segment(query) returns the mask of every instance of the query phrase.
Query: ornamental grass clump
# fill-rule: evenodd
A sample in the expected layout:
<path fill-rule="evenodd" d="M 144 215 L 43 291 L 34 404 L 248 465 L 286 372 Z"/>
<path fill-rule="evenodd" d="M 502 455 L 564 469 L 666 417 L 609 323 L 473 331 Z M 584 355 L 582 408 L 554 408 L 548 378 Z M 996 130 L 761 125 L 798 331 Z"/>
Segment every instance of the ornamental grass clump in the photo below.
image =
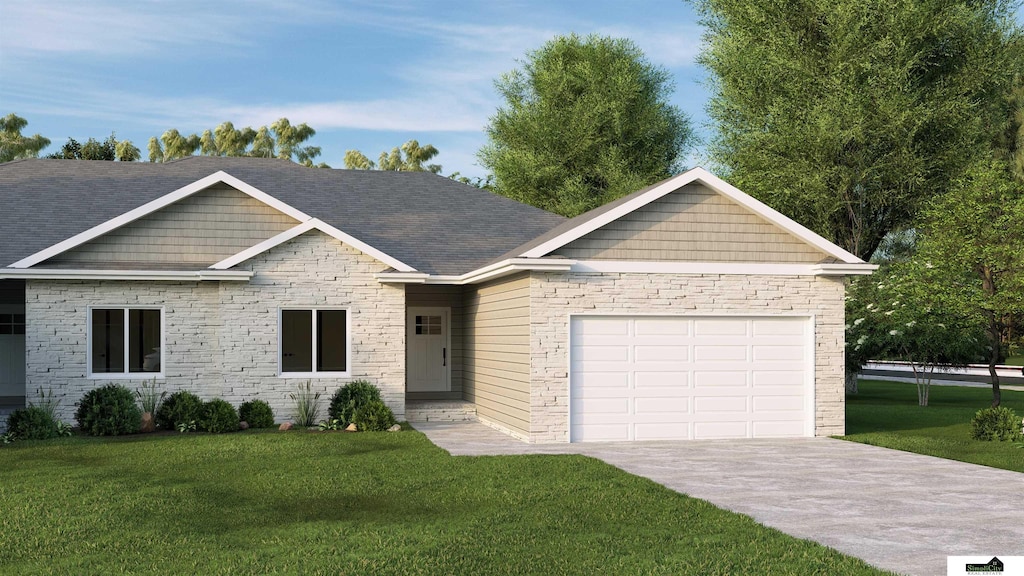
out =
<path fill-rule="evenodd" d="M 299 384 L 296 392 L 290 394 L 294 406 L 295 422 L 296 426 L 311 427 L 316 425 L 321 404 L 321 392 L 313 392 L 310 381 L 304 385 Z"/>

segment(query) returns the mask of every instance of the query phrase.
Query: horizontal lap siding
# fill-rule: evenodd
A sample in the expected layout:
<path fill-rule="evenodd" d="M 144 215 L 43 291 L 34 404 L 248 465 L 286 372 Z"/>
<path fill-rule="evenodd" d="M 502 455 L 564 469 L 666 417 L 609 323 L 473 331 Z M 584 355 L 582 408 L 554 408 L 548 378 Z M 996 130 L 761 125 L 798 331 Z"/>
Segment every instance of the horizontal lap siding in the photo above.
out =
<path fill-rule="evenodd" d="M 464 333 L 463 389 L 465 399 L 475 403 L 479 417 L 526 436 L 530 434 L 530 280 L 527 274 L 466 289 L 464 302 Z"/>
<path fill-rule="evenodd" d="M 459 286 L 406 285 L 406 308 L 417 307 L 432 307 L 451 308 L 451 349 L 450 353 L 451 369 L 451 392 L 460 396 L 463 390 L 464 334 L 463 288 Z"/>
<path fill-rule="evenodd" d="M 833 260 L 825 254 L 738 204 L 698 183 L 693 183 L 616 220 L 556 251 L 558 255 L 575 259 L 650 261 L 734 262 L 813 263 Z"/>
<path fill-rule="evenodd" d="M 223 183 L 204 190 L 51 259 L 48 264 L 66 265 L 75 264 L 90 268 L 105 264 L 124 263 L 185 264 L 207 266 L 248 248 L 298 224 L 296 220 Z"/>

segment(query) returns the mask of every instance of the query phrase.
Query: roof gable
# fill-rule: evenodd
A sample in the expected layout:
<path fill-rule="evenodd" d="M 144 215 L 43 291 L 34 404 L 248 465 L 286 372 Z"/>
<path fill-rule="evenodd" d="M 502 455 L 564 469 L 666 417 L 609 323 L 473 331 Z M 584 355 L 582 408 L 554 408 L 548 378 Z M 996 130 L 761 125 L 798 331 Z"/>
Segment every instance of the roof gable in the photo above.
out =
<path fill-rule="evenodd" d="M 572 219 L 510 252 L 505 257 L 539 258 L 552 253 L 608 224 L 640 209 L 689 184 L 699 182 L 712 191 L 724 197 L 798 239 L 802 242 L 843 263 L 860 264 L 864 261 L 720 179 L 702 168 L 698 167 L 610 203 Z"/>

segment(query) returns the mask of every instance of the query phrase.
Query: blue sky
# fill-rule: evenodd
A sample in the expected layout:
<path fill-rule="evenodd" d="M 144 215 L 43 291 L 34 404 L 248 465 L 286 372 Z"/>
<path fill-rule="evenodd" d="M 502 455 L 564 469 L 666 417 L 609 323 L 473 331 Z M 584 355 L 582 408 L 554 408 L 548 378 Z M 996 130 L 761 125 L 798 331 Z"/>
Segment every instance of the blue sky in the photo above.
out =
<path fill-rule="evenodd" d="M 494 78 L 516 67 L 518 59 L 556 35 L 570 32 L 628 37 L 636 42 L 654 63 L 666 67 L 675 79 L 673 102 L 686 112 L 704 137 L 709 133 L 703 108 L 707 98 L 701 69 L 694 64 L 702 32 L 691 6 L 682 0 L 623 1 L 619 0 L 462 2 L 222 0 L 124 1 L 0 0 L 0 114 L 14 112 L 29 120 L 28 133 L 41 133 L 53 141 L 52 152 L 69 138 L 103 138 L 113 132 L 144 149 L 149 138 L 173 127 L 191 134 L 227 121 L 257 127 L 283 116 L 295 123 L 306 122 L 318 131 L 311 143 L 323 147 L 322 161 L 340 168 L 345 150 L 355 148 L 373 157 L 412 138 L 438 146 L 445 174 L 457 171 L 474 177 L 485 174 L 474 155 L 486 139 L 482 129 L 501 102 L 493 87 Z M 699 149 L 685 163 L 692 165 L 702 161 Z"/>

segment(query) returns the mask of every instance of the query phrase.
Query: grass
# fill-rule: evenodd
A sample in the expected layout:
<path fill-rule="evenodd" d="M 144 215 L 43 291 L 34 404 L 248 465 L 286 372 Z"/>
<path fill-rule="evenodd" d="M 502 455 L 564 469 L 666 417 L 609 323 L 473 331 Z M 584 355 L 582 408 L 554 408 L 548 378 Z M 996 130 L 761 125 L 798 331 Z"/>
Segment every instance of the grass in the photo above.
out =
<path fill-rule="evenodd" d="M 73 438 L 0 447 L 0 565 L 5 573 L 405 574 L 880 574 L 862 561 L 792 537 L 583 456 L 450 457 L 418 432 L 346 434 L 253 432 L 227 435 L 177 435 L 105 439 Z"/>
<path fill-rule="evenodd" d="M 1014 355 L 1006 358 L 1004 362 L 1005 365 L 1020 366 L 1024 366 L 1024 355 Z"/>
<path fill-rule="evenodd" d="M 950 386 L 932 386 L 928 407 L 918 407 L 915 384 L 863 380 L 859 384 L 859 394 L 847 396 L 846 439 L 868 444 L 978 464 L 1020 472 L 1024 472 L 1024 450 L 1013 443 L 977 441 L 970 438 L 970 421 L 977 410 L 990 406 L 992 397 L 990 388 Z M 1018 415 L 1024 416 L 1024 393 L 1005 390 L 1001 392 L 1002 405 L 1012 408 Z"/>

